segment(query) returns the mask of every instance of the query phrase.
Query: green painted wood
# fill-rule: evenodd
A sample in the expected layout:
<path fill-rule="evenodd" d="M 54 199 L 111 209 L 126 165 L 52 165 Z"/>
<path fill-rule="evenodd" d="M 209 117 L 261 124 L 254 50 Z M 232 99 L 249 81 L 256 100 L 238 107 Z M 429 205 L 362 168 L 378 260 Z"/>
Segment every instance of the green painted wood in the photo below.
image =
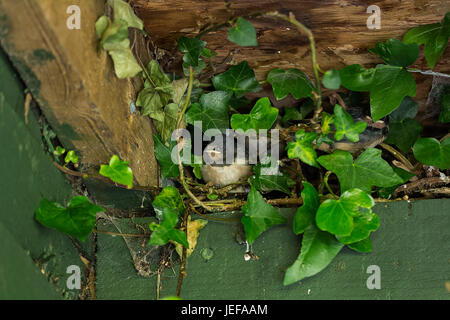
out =
<path fill-rule="evenodd" d="M 254 244 L 253 251 L 260 259 L 256 261 L 244 261 L 245 246 L 237 244 L 232 235 L 233 229 L 231 224 L 210 222 L 201 233 L 197 247 L 187 264 L 187 276 L 183 284 L 182 298 L 187 299 L 450 299 L 450 294 L 445 288 L 445 282 L 450 280 L 450 199 L 386 203 L 378 204 L 374 211 L 380 215 L 381 227 L 372 237 L 374 250 L 369 254 L 360 254 L 345 248 L 326 269 L 317 275 L 285 288 L 282 284 L 285 269 L 297 258 L 300 247 L 300 239 L 292 233 L 290 224 L 273 228 L 264 233 Z M 126 299 L 130 298 L 153 299 L 156 293 L 156 277 L 145 279 L 138 276 L 128 259 L 127 251 L 121 238 L 102 235 L 98 238 L 97 295 L 99 299 Z M 368 277 L 367 268 L 372 265 L 380 266 L 381 273 L 381 289 L 369 290 L 366 285 Z M 163 289 L 162 296 L 172 296 L 175 292 L 177 274 L 167 269 L 163 277 Z M 201 253 L 203 248 L 210 248 L 214 253 L 213 258 L 206 262 Z M 291 209 L 283 209 L 281 213 L 291 219 L 295 211 Z"/>
<path fill-rule="evenodd" d="M 77 252 L 68 237 L 54 230 L 47 229 L 35 221 L 34 214 L 43 196 L 50 200 L 64 203 L 72 197 L 72 188 L 65 178 L 51 163 L 48 156 L 44 153 L 39 124 L 32 111 L 28 117 L 28 126 L 24 121 L 24 89 L 15 72 L 11 67 L 4 53 L 0 49 L 0 228 L 6 232 L 0 231 L 1 254 L 0 267 L 0 298 L 44 298 L 57 297 L 76 298 L 79 292 L 66 290 L 66 268 L 70 265 L 83 266 Z M 59 290 L 58 294 L 48 294 L 48 284 L 54 291 Z M 42 279 L 36 279 L 36 270 Z M 43 296 L 38 296 L 41 289 Z M 52 284 L 47 281 L 46 276 Z"/>

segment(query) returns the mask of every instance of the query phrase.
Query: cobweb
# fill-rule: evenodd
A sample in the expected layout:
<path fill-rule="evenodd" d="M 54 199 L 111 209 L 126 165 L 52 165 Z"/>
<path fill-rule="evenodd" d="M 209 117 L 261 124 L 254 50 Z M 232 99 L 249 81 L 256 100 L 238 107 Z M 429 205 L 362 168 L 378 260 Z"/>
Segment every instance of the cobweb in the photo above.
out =
<path fill-rule="evenodd" d="M 138 274 L 143 277 L 150 277 L 157 274 L 158 272 L 160 253 L 160 248 L 156 246 L 147 246 L 148 238 L 142 237 L 132 237 L 122 236 L 123 239 L 130 253 L 134 267 Z M 145 233 L 148 229 L 148 221 L 145 221 L 145 218 L 128 219 L 124 218 L 115 218 L 105 214 L 100 217 L 105 219 L 105 229 L 116 229 L 118 233 L 125 234 L 136 234 Z M 108 222 L 111 226 L 108 227 Z"/>

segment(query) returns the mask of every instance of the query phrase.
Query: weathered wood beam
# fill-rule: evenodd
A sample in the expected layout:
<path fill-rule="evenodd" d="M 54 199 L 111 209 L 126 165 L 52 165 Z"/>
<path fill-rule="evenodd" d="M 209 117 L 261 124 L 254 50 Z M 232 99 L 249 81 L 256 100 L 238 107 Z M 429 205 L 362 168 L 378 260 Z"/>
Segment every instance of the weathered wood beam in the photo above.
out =
<path fill-rule="evenodd" d="M 124 160 L 129 161 L 135 175 L 136 183 L 140 185 L 158 185 L 158 171 L 153 151 L 152 129 L 150 119 L 130 114 L 130 103 L 136 96 L 132 81 L 119 79 L 115 76 L 111 61 L 105 52 L 97 52 L 97 41 L 94 26 L 96 19 L 103 14 L 105 9 L 103 0 L 0 0 L 0 42 L 17 69 L 61 141 L 66 147 L 75 149 L 81 156 L 83 166 L 97 166 L 108 161 L 113 154 L 117 154 Z M 70 30 L 66 23 L 69 16 L 66 9 L 72 5 L 78 5 L 81 10 L 81 29 Z"/>
<path fill-rule="evenodd" d="M 190 0 L 162 0 L 158 1 L 132 0 L 136 12 L 144 21 L 146 29 L 160 52 L 166 52 L 168 70 L 179 70 L 179 59 L 175 61 L 171 58 L 177 51 L 176 43 L 178 38 L 183 35 L 193 36 L 199 33 L 202 29 L 227 22 L 230 18 L 277 10 L 283 13 L 292 11 L 298 19 L 312 29 L 316 39 L 318 62 L 323 70 L 358 63 L 368 67 L 383 61 L 367 51 L 377 43 L 393 37 L 401 39 L 408 29 L 420 25 L 439 22 L 450 8 L 450 2 L 446 0 L 416 0 L 400 1 L 396 0 L 370 1 L 340 0 L 284 0 L 280 1 L 266 0 L 210 0 L 206 1 Z M 230 53 L 236 61 L 248 60 L 251 67 L 255 69 L 258 80 L 264 80 L 268 72 L 274 68 L 300 68 L 312 76 L 311 58 L 308 40 L 302 36 L 291 26 L 278 20 L 258 17 L 251 20 L 257 30 L 259 46 L 243 48 L 235 45 L 227 40 L 227 28 L 206 35 L 203 39 L 208 42 L 208 47 L 217 52 L 218 56 L 214 58 L 214 62 L 219 65 L 216 72 L 221 72 L 228 66 L 224 64 L 220 65 Z M 417 100 L 424 109 L 432 81 L 431 77 L 414 74 L 418 85 Z M 378 5 L 381 10 L 381 29 L 368 30 L 366 22 L 370 14 L 365 12 L 370 5 Z M 434 70 L 450 74 L 450 49 L 447 49 L 439 63 L 435 66 Z M 423 55 L 414 66 L 425 70 L 429 69 Z"/>

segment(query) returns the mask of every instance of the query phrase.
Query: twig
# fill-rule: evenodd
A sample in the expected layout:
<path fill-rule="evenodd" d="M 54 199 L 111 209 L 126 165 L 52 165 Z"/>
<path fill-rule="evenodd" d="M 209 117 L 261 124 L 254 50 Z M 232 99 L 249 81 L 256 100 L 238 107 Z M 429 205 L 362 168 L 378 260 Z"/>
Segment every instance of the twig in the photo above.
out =
<path fill-rule="evenodd" d="M 97 230 L 96 229 L 92 231 L 95 233 L 96 233 L 108 235 L 115 236 L 129 237 L 144 238 L 149 237 L 152 235 L 150 234 L 128 234 L 111 232 L 107 231 Z"/>
<path fill-rule="evenodd" d="M 312 31 L 304 25 L 297 20 L 294 14 L 290 11 L 289 16 L 287 16 L 276 11 L 274 12 L 270 12 L 265 14 L 265 16 L 274 17 L 281 19 L 290 23 L 297 27 L 299 31 L 307 36 L 310 42 L 311 51 L 312 59 L 312 65 L 315 78 L 316 82 L 316 87 L 317 93 L 313 92 L 314 97 L 316 102 L 314 115 L 312 121 L 313 125 L 317 123 L 319 118 L 322 111 L 322 106 L 321 108 L 322 100 L 322 91 L 321 87 L 319 71 L 319 67 L 317 61 L 315 43 L 314 37 Z"/>
<path fill-rule="evenodd" d="M 186 270 L 185 272 L 186 267 L 187 253 L 187 249 L 184 245 L 182 248 L 182 255 L 180 269 L 177 286 L 176 292 L 176 296 L 180 298 L 181 289 L 184 277 L 186 276 Z M 188 224 L 189 214 L 190 214 L 189 210 L 186 210 L 183 222 L 183 226 L 185 230 L 186 236 L 188 233 Z"/>
<path fill-rule="evenodd" d="M 422 192 L 420 191 L 426 188 L 434 188 L 439 186 L 443 186 L 450 183 L 450 177 L 444 176 L 446 177 L 435 177 L 425 178 L 406 184 L 402 185 L 395 190 L 393 194 L 397 197 L 397 194 L 402 193 L 406 195 L 409 195 L 415 192 Z"/>
<path fill-rule="evenodd" d="M 412 173 L 414 173 L 415 169 L 414 167 L 408 159 L 401 153 L 394 148 L 387 144 L 383 143 L 380 144 L 380 146 L 387 151 L 388 151 L 396 158 L 405 165 L 406 168 Z"/>
<path fill-rule="evenodd" d="M 330 193 L 331 194 L 335 196 L 335 194 L 331 188 L 328 183 L 328 179 L 329 177 L 332 173 L 331 171 L 327 171 L 325 175 L 323 180 L 324 184 Z"/>

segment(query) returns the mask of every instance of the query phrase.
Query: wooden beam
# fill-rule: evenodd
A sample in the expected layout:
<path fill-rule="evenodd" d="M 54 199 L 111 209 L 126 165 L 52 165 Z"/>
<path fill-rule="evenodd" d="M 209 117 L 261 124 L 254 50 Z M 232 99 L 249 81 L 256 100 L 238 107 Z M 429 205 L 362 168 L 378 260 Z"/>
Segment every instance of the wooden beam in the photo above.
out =
<path fill-rule="evenodd" d="M 0 0 L 0 38 L 1 44 L 20 73 L 24 81 L 40 105 L 43 112 L 65 147 L 74 149 L 80 153 L 83 167 L 98 166 L 103 163 L 107 163 L 112 155 L 116 154 L 124 160 L 129 161 L 135 175 L 135 182 L 140 185 L 158 185 L 157 163 L 153 153 L 152 127 L 148 117 L 141 117 L 130 113 L 130 101 L 135 100 L 136 94 L 132 81 L 119 79 L 115 76 L 111 61 L 106 53 L 97 51 L 97 41 L 94 26 L 96 19 L 103 14 L 105 9 L 103 0 L 15 0 Z M 69 30 L 66 23 L 69 16 L 66 9 L 72 5 L 78 5 L 81 10 L 81 30 Z"/>
<path fill-rule="evenodd" d="M 415 26 L 439 22 L 450 9 L 450 2 L 446 0 L 416 0 L 400 1 L 396 0 L 370 1 L 338 0 L 285 0 L 281 1 L 265 0 L 212 0 L 208 1 L 186 0 L 162 0 L 158 1 L 132 0 L 136 13 L 144 20 L 146 30 L 152 38 L 160 53 L 166 53 L 167 61 L 166 69 L 170 71 L 180 70 L 180 57 L 174 61 L 173 57 L 177 50 L 176 41 L 182 35 L 195 36 L 203 29 L 218 24 L 222 24 L 235 17 L 277 10 L 283 13 L 293 12 L 299 20 L 312 29 L 316 39 L 318 62 L 322 69 L 340 68 L 352 64 L 361 64 L 368 67 L 383 61 L 367 51 L 377 43 L 395 37 L 401 39 L 407 30 Z M 278 20 L 261 18 L 250 19 L 257 31 L 259 46 L 245 48 L 237 46 L 227 40 L 227 28 L 206 35 L 203 39 L 208 42 L 208 47 L 219 54 L 212 60 L 218 65 L 217 72 L 221 72 L 229 66 L 222 62 L 231 55 L 237 62 L 247 60 L 256 73 L 258 80 L 265 80 L 268 72 L 274 68 L 300 68 L 312 76 L 311 58 L 308 40 L 297 32 L 292 26 Z M 426 107 L 427 96 L 432 82 L 432 77 L 414 74 L 418 85 L 417 99 L 422 109 Z M 370 15 L 366 11 L 369 5 L 378 5 L 381 10 L 381 30 L 368 30 L 366 22 Z M 439 63 L 435 66 L 434 70 L 450 74 L 450 49 L 447 49 Z M 425 70 L 429 69 L 422 54 L 415 67 Z M 269 90 L 264 90 L 260 95 L 267 95 Z"/>

